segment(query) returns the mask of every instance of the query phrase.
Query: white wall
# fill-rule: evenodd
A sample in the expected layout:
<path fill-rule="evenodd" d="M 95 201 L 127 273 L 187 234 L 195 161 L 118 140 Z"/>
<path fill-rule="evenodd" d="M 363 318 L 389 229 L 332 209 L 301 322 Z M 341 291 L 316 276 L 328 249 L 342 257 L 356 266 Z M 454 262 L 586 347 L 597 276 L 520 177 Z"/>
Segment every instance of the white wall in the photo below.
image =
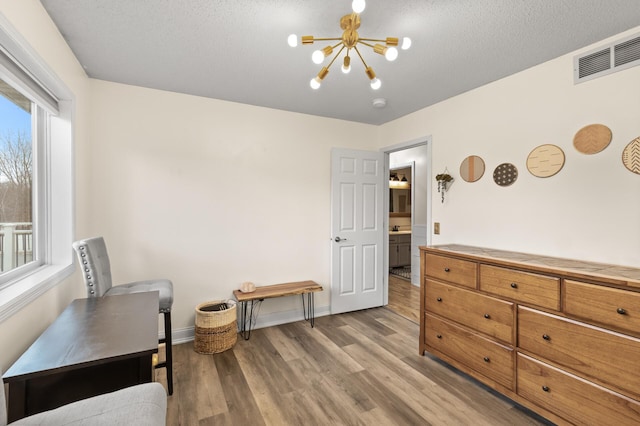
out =
<path fill-rule="evenodd" d="M 433 139 L 432 203 L 433 221 L 441 222 L 441 234 L 432 236 L 433 244 L 458 243 L 640 267 L 640 175 L 631 173 L 621 163 L 621 151 L 632 140 L 640 135 L 640 66 L 577 85 L 573 84 L 573 53 L 453 98 L 380 127 L 379 142 L 384 146 L 411 140 L 430 134 Z M 534 177 L 526 170 L 526 159 L 530 151 L 542 144 L 555 144 L 562 148 L 566 157 L 565 167 L 555 176 L 543 179 Z M 612 129 L 613 139 L 608 148 L 595 155 L 580 154 L 573 146 L 573 137 L 580 128 L 591 123 L 602 123 Z M 459 175 L 460 163 L 469 155 L 478 155 L 485 160 L 487 170 L 480 181 L 473 183 L 464 182 Z M 503 162 L 511 162 L 518 168 L 519 178 L 511 187 L 499 187 L 492 180 L 493 169 Z M 441 205 L 434 176 L 446 167 L 456 179 Z M 615 40 L 640 32 L 639 27 L 610 39 Z M 604 43 L 599 43 L 581 50 L 586 51 Z"/>
<path fill-rule="evenodd" d="M 0 0 L 0 11 L 16 30 L 75 95 L 75 112 L 76 124 L 74 129 L 76 153 L 80 155 L 87 140 L 86 114 L 88 106 L 88 78 L 38 0 Z M 11 317 L 0 323 L 0 369 L 5 370 L 10 366 L 74 298 L 81 297 L 85 294 L 84 289 L 78 285 L 75 277 L 66 280 Z"/>
<path fill-rule="evenodd" d="M 317 312 L 328 311 L 330 283 L 330 147 L 370 148 L 378 127 L 100 81 L 91 79 L 92 98 L 91 119 L 91 150 L 84 160 L 89 171 L 86 177 L 91 188 L 79 202 L 88 221 L 79 230 L 78 237 L 104 235 L 108 246 L 115 283 L 155 277 L 166 277 L 174 282 L 173 324 L 178 336 L 194 325 L 194 306 L 206 301 L 230 298 L 243 281 L 263 285 L 311 279 L 324 286 L 325 291 L 316 295 Z M 270 312 L 303 311 L 298 297 L 265 301 L 259 316 L 264 322 Z"/>

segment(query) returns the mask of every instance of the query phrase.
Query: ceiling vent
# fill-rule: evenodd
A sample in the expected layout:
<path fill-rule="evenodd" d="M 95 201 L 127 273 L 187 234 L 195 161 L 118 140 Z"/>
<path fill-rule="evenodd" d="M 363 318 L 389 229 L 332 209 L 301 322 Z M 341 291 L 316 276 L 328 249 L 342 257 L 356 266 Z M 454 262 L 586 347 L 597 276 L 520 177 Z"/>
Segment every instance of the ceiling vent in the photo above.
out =
<path fill-rule="evenodd" d="M 640 35 L 634 35 L 634 36 L 621 40 L 612 43 L 574 57 L 574 83 L 576 84 L 606 75 L 632 67 L 640 65 Z"/>

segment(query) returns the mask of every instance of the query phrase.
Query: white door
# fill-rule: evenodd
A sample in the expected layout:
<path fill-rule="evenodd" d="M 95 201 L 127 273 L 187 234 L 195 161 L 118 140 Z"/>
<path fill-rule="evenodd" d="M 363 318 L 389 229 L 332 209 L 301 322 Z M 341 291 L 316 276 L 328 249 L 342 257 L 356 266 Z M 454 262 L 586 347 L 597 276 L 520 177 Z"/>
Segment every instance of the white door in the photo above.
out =
<path fill-rule="evenodd" d="M 383 305 L 383 264 L 384 176 L 383 153 L 333 148 L 332 152 L 331 179 L 331 245 L 332 267 L 331 290 L 331 313 L 338 313 L 364 309 Z"/>

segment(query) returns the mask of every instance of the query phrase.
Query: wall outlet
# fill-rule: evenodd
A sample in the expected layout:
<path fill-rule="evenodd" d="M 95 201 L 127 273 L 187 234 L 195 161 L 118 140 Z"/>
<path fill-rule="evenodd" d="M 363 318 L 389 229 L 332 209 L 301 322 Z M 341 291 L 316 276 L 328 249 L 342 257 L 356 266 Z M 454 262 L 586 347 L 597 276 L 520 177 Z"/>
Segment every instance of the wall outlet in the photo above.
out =
<path fill-rule="evenodd" d="M 434 234 L 439 235 L 440 233 L 440 223 L 438 222 L 434 222 Z"/>

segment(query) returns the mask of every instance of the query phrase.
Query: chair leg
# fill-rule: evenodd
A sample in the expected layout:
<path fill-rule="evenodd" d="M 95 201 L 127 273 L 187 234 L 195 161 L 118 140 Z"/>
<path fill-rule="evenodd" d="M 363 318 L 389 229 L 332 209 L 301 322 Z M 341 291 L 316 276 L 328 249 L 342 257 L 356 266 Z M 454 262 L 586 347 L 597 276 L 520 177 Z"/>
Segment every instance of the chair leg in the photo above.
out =
<path fill-rule="evenodd" d="M 156 366 L 156 368 L 166 368 L 167 384 L 168 390 L 168 394 L 171 395 L 173 394 L 173 384 L 172 351 L 172 344 L 171 321 L 171 314 L 172 313 L 168 312 L 163 313 L 164 321 L 164 325 L 165 337 L 158 342 L 165 343 L 165 362 L 159 363 Z"/>
<path fill-rule="evenodd" d="M 171 395 L 173 394 L 173 379 L 172 356 L 172 343 L 171 320 L 171 312 L 165 312 L 164 315 L 165 339 L 166 361 L 166 371 L 168 387 L 168 394 Z"/>

